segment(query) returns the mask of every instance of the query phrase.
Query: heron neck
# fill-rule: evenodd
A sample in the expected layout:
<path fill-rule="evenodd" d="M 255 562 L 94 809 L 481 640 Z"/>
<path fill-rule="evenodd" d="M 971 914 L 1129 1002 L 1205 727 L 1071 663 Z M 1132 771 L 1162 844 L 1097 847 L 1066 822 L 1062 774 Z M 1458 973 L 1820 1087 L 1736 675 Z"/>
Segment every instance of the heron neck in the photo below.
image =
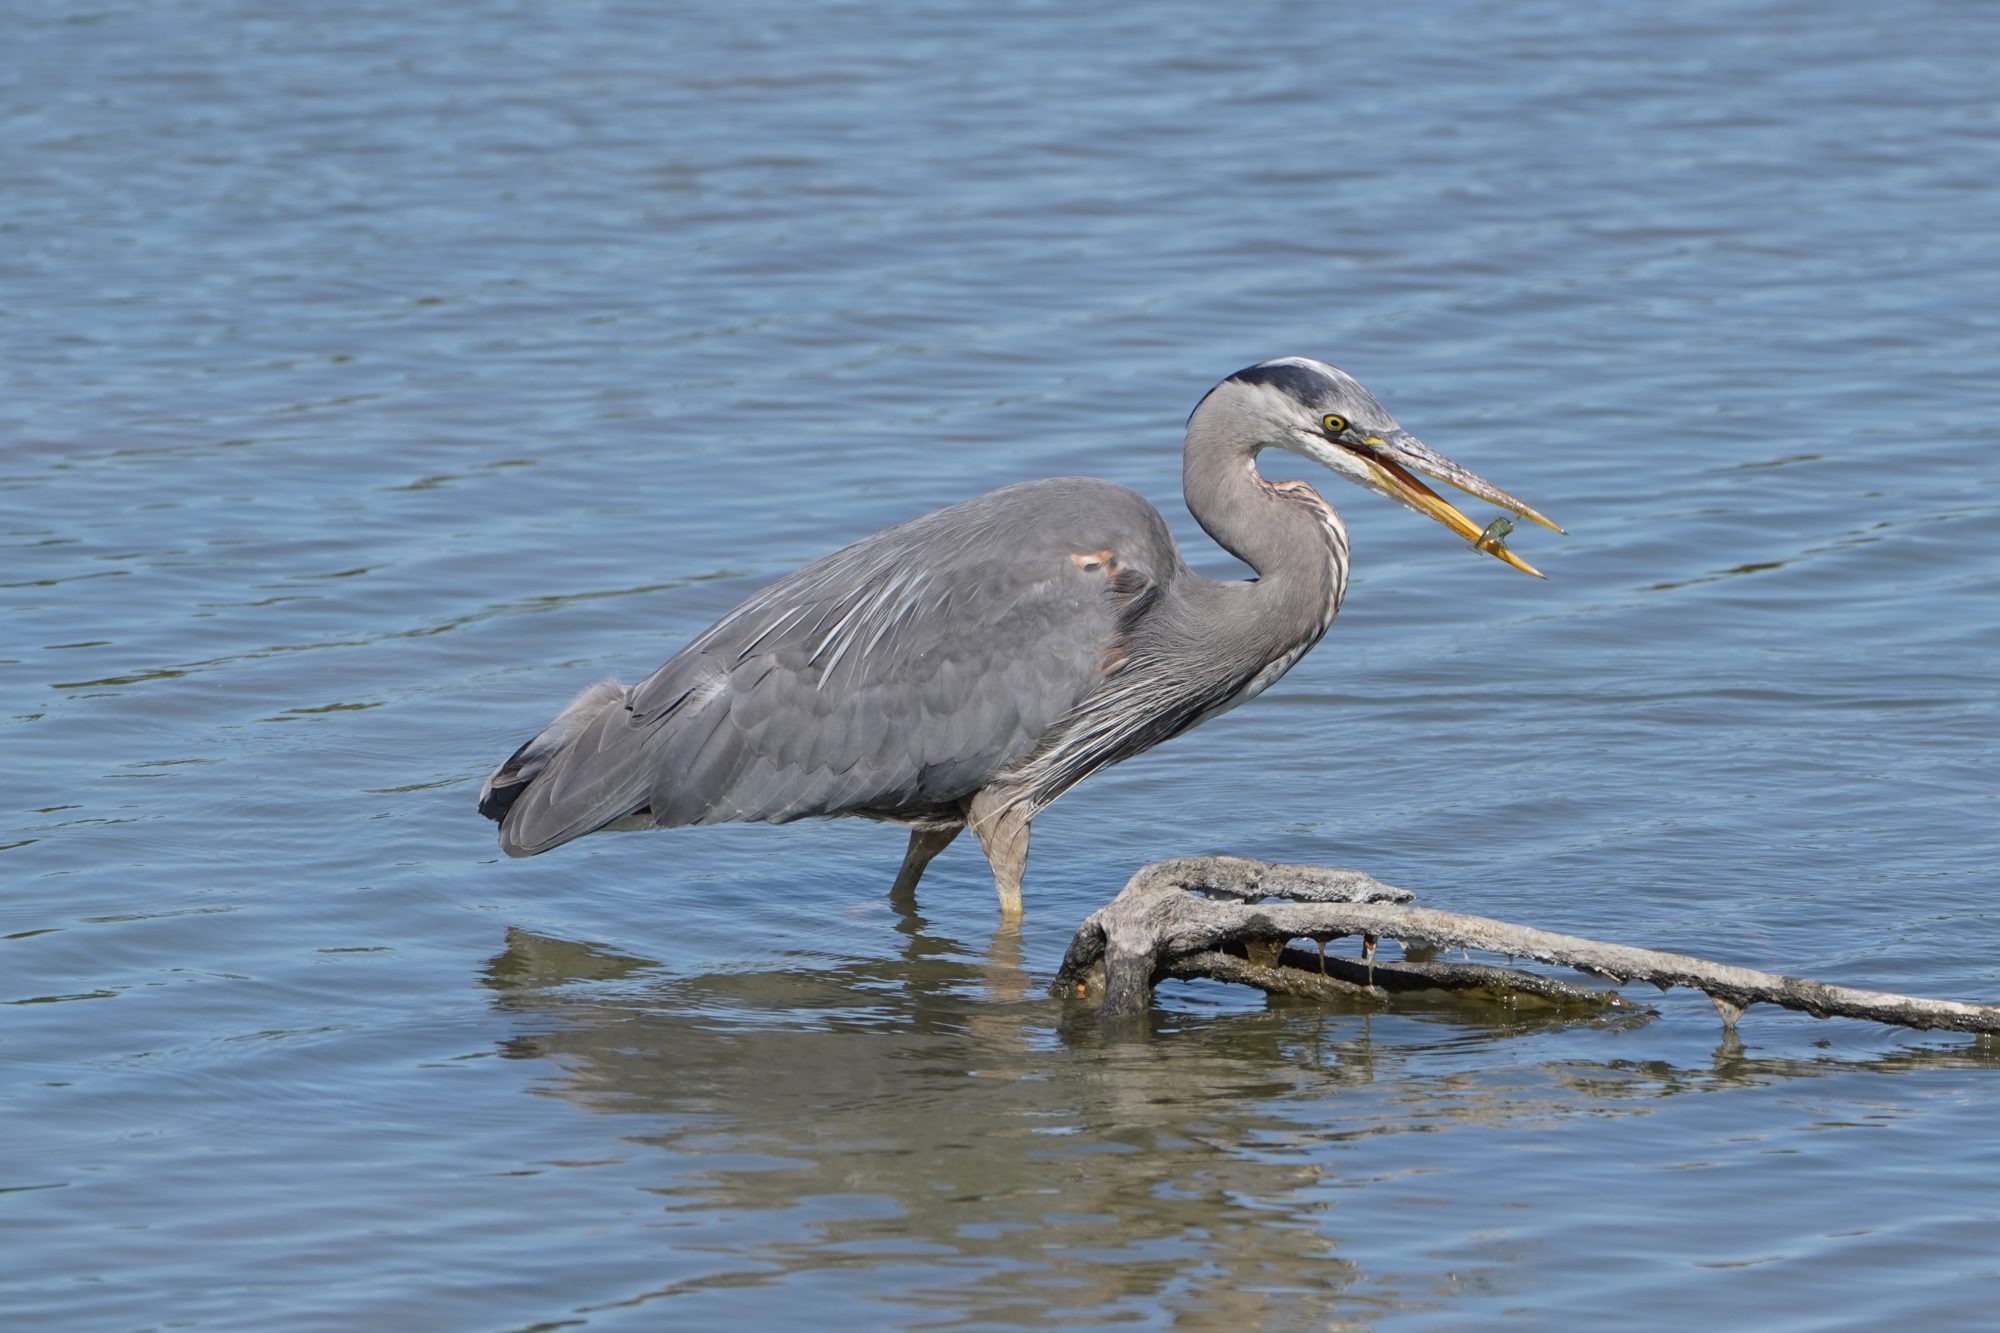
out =
<path fill-rule="evenodd" d="M 1346 543 L 1344 527 L 1334 510 L 1301 482 L 1275 486 L 1262 478 L 1255 465 L 1256 448 L 1202 448 L 1192 440 L 1184 455 L 1184 494 L 1192 516 L 1216 543 L 1256 571 L 1265 587 L 1305 585 L 1318 591 L 1331 603 L 1337 604 L 1346 581 Z"/>

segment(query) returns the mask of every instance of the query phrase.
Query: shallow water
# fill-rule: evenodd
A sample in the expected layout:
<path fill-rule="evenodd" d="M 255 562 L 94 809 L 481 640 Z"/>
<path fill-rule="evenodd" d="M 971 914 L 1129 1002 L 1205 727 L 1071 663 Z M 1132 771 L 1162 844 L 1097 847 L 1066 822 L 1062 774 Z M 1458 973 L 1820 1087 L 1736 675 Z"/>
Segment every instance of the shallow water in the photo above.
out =
<path fill-rule="evenodd" d="M 1172 985 L 1141 1034 L 1109 1040 L 1043 997 L 1069 932 L 1143 860 L 1203 850 L 1361 866 L 1440 905 L 1863 985 L 1994 1001 L 2000 500 L 1993 475 L 2000 10 L 1964 5 L 1402 6 L 1391 17 L 1183 4 L 1080 17 L 1057 8 L 497 6 L 466 13 L 364 3 L 306 16 L 197 0 L 16 15 L 0 103 L 0 725 L 0 999 L 0 1314 L 9 1327 L 1027 1327 L 1979 1326 L 2000 1298 L 1996 1056 L 1977 1042 L 1753 1010 L 1730 1043 L 1699 996 L 1663 995 L 1650 1023 L 1559 1022 L 1440 1004 L 1369 1016 Z M 1356 578 L 1334 633 L 1257 703 L 1082 787 L 1038 820 L 1024 934 L 998 934 L 989 878 L 969 845 L 934 865 L 912 915 L 885 900 L 902 835 L 862 823 L 616 835 L 507 863 L 471 804 L 483 773 L 589 680 L 642 673 L 769 577 L 887 523 L 1014 479 L 1082 471 L 1134 484 L 1160 504 L 1201 569 L 1231 573 L 1179 506 L 1175 449 L 1185 412 L 1222 373 L 1285 352 L 1325 356 L 1361 376 L 1415 432 L 1570 526 L 1513 539 L 1549 582 L 1516 576 L 1413 515 L 1324 480 L 1354 534 Z"/>

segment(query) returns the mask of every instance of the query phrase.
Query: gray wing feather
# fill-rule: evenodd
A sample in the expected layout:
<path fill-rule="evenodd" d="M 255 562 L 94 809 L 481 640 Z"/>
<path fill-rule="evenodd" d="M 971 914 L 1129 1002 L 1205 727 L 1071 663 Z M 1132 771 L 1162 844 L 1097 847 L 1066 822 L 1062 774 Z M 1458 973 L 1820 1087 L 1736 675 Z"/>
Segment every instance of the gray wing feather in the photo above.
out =
<path fill-rule="evenodd" d="M 1141 496 L 1108 482 L 1060 478 L 1006 488 L 884 531 L 772 583 L 719 621 L 649 677 L 532 755 L 542 736 L 522 750 L 540 765 L 504 815 L 500 842 L 513 855 L 535 854 L 644 809 L 661 826 L 858 813 L 913 815 L 954 804 L 1033 752 L 1053 726 L 1104 680 L 1105 657 L 1122 633 L 1133 590 L 1170 575 L 1179 563 L 1163 520 Z M 1072 554 L 1117 549 L 1123 571 L 1117 584 L 1077 566 Z"/>

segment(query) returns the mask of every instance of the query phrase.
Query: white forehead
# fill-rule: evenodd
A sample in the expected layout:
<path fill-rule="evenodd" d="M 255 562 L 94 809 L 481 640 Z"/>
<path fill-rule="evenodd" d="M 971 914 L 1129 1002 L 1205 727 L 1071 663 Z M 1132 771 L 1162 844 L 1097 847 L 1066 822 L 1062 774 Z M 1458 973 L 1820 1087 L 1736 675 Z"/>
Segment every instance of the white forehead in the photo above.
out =
<path fill-rule="evenodd" d="M 1354 395 L 1369 397 L 1364 387 L 1355 378 L 1331 364 L 1312 358 L 1300 356 L 1286 356 L 1259 363 L 1257 369 L 1277 367 L 1296 367 L 1323 377 L 1333 382 L 1337 392 L 1345 396 Z"/>
<path fill-rule="evenodd" d="M 1328 363 L 1316 359 L 1300 356 L 1287 356 L 1272 359 L 1258 364 L 1265 367 L 1285 365 L 1302 367 L 1342 379 L 1352 379 L 1343 372 Z"/>
<path fill-rule="evenodd" d="M 1310 357 L 1288 356 L 1263 361 L 1237 372 L 1217 386 L 1226 400 L 1264 416 L 1281 420 L 1315 419 L 1323 412 L 1334 411 L 1379 428 L 1393 425 L 1386 411 L 1356 379 L 1332 365 Z"/>
<path fill-rule="evenodd" d="M 1327 363 L 1310 357 L 1287 356 L 1258 363 L 1231 377 L 1246 388 L 1268 400 L 1267 406 L 1274 409 L 1287 405 L 1292 412 L 1318 413 L 1331 407 L 1349 415 L 1367 416 L 1382 409 L 1358 379 Z"/>

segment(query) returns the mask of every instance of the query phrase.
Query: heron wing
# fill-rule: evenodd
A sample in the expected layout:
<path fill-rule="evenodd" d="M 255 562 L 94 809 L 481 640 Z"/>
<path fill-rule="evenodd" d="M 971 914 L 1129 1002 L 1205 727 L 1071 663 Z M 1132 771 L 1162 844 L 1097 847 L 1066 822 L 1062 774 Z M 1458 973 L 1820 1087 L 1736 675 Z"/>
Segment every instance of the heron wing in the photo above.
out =
<path fill-rule="evenodd" d="M 1006 488 L 884 531 L 787 576 L 761 590 L 582 727 L 574 727 L 505 816 L 501 844 L 516 855 L 541 851 L 643 809 L 661 826 L 858 813 L 912 817 L 947 809 L 1032 752 L 1055 724 L 1117 667 L 1124 629 L 1152 603 L 1164 574 L 1179 561 L 1162 519 L 1141 496 L 1111 483 L 1063 478 Z"/>

